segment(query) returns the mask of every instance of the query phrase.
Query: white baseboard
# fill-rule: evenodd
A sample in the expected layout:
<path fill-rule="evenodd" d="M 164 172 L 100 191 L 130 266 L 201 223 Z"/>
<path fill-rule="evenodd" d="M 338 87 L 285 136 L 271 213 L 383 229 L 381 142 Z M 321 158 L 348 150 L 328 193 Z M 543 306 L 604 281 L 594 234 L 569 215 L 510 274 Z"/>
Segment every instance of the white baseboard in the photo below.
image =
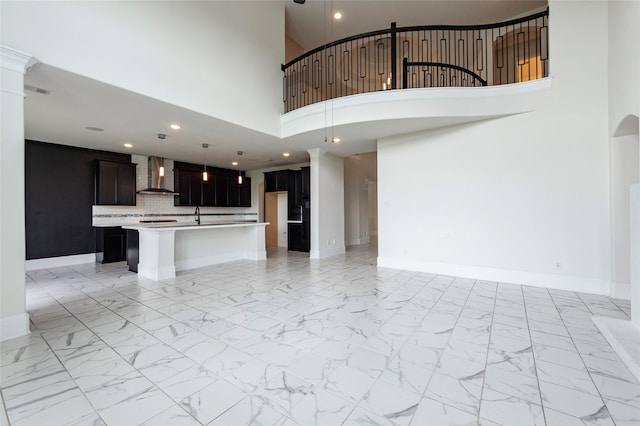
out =
<path fill-rule="evenodd" d="M 622 283 L 612 282 L 610 285 L 610 289 L 609 296 L 615 298 L 620 299 L 631 300 L 631 285 L 628 283 Z"/>
<path fill-rule="evenodd" d="M 336 247 L 319 250 L 310 250 L 310 259 L 322 259 L 339 255 L 344 254 L 346 250 L 345 246 L 336 246 Z"/>
<path fill-rule="evenodd" d="M 95 253 L 91 253 L 87 254 L 75 255 L 56 257 L 26 260 L 25 263 L 25 270 L 28 271 L 51 268 L 69 266 L 88 263 L 94 263 L 96 260 Z"/>
<path fill-rule="evenodd" d="M 0 317 L 0 341 L 3 341 L 27 335 L 30 333 L 29 324 L 29 315 L 26 313 L 5 317 Z"/>
<path fill-rule="evenodd" d="M 419 261 L 378 257 L 376 266 L 398 269 L 481 280 L 548 288 L 561 290 L 585 292 L 594 294 L 609 295 L 611 283 L 607 280 L 576 276 L 557 274 L 551 274 L 473 266 Z"/>
<path fill-rule="evenodd" d="M 345 241 L 345 245 L 348 246 L 367 244 L 370 242 L 369 236 L 363 236 L 356 238 Z"/>

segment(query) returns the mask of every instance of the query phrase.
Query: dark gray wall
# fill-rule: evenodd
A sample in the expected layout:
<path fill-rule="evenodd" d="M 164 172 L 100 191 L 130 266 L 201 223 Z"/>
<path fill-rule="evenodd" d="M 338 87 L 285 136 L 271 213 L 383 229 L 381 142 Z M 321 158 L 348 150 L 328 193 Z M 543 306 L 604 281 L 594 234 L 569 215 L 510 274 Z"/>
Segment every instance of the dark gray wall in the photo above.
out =
<path fill-rule="evenodd" d="M 131 155 L 100 151 L 27 140 L 25 156 L 26 242 L 26 259 L 32 259 L 81 254 L 94 253 L 96 249 L 95 233 L 92 224 L 92 205 L 94 201 L 94 176 L 96 159 L 131 163 Z"/>

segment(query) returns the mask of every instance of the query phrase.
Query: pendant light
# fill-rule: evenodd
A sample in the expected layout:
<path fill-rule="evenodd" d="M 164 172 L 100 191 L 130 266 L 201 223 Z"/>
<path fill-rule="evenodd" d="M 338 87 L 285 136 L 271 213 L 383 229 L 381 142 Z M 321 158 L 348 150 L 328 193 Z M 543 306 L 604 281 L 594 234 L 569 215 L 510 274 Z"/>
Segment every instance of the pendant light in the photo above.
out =
<path fill-rule="evenodd" d="M 242 185 L 243 183 L 243 178 L 242 173 L 239 169 L 238 173 L 238 177 L 237 181 L 239 185 Z M 242 151 L 237 151 L 237 155 L 240 156 L 241 156 L 245 153 Z"/>
<path fill-rule="evenodd" d="M 163 146 L 163 142 L 166 137 L 166 134 L 159 133 L 158 135 L 157 135 L 160 140 L 161 144 L 161 156 L 164 160 L 164 153 Z M 165 175 L 165 171 L 164 166 L 162 161 L 162 165 L 159 168 L 159 175 L 160 177 L 164 177 Z"/>
<path fill-rule="evenodd" d="M 209 181 L 208 180 L 208 174 L 206 166 L 206 155 L 204 158 L 205 160 L 204 165 L 204 169 L 202 175 L 202 180 L 205 182 Z M 207 149 L 209 145 L 205 143 L 203 143 L 202 146 L 203 149 Z"/>

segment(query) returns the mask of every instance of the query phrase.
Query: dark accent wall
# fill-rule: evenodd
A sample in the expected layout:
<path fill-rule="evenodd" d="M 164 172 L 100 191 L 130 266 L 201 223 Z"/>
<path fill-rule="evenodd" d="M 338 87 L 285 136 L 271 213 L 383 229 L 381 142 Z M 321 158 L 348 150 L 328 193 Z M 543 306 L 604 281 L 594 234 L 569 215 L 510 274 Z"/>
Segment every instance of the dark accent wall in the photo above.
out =
<path fill-rule="evenodd" d="M 92 253 L 96 252 L 96 241 L 95 232 L 92 226 L 92 206 L 94 199 L 95 159 L 131 163 L 131 155 L 115 153 L 27 140 L 25 158 L 26 259 L 31 259 Z"/>

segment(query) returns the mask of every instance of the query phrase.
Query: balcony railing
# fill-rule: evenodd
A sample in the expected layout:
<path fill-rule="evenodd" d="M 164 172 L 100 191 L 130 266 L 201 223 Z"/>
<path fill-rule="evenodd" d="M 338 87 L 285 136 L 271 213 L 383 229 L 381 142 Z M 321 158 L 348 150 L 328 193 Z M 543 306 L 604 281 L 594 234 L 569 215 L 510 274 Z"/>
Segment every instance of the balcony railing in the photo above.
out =
<path fill-rule="evenodd" d="M 495 24 L 468 26 L 422 26 L 397 28 L 394 22 L 390 28 L 349 37 L 323 45 L 302 55 L 283 66 L 283 99 L 286 112 L 311 104 L 339 97 L 391 89 L 443 87 L 469 87 L 506 84 L 531 80 L 547 77 L 549 73 L 548 36 L 548 10 L 522 18 Z"/>

